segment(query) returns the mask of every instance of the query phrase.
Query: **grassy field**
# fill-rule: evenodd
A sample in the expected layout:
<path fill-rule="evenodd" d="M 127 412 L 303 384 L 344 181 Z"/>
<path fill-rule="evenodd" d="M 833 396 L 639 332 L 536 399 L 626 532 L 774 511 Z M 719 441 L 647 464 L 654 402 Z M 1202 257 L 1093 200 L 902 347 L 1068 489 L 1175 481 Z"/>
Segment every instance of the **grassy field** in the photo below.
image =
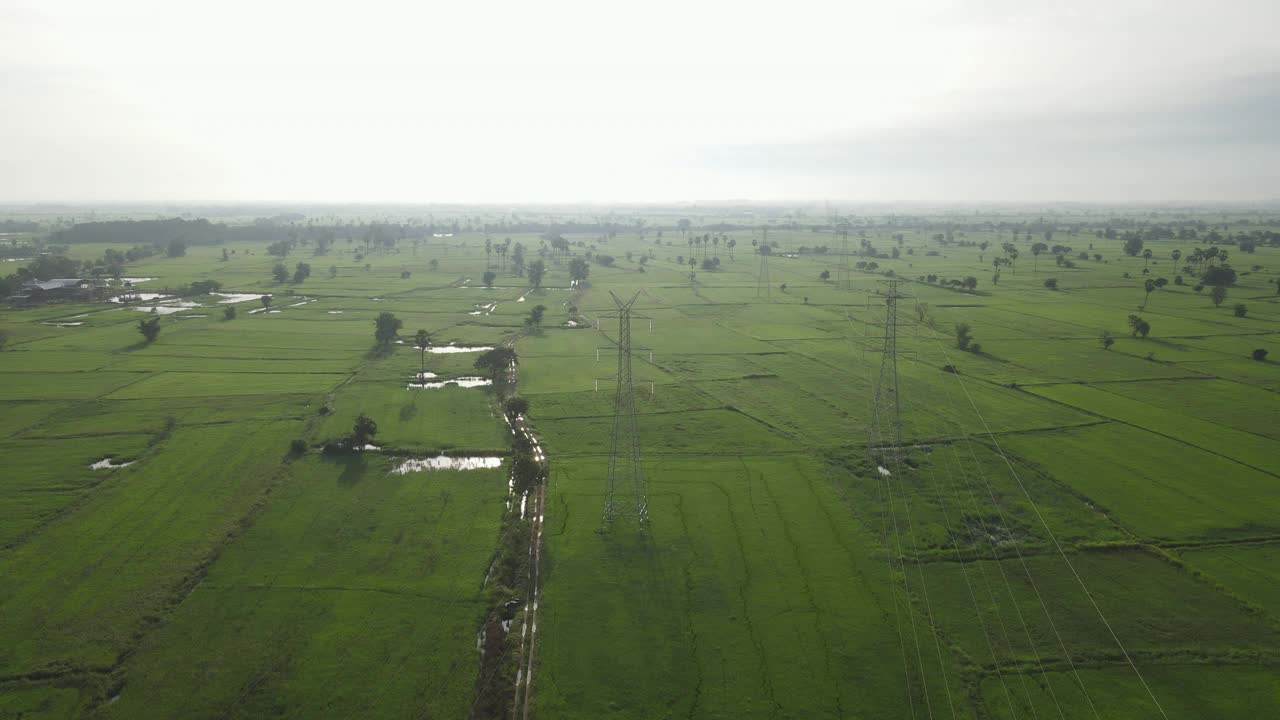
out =
<path fill-rule="evenodd" d="M 513 443 L 494 387 L 408 388 L 422 366 L 439 381 L 475 376 L 476 351 L 420 354 L 411 343 L 374 347 L 374 318 L 394 312 L 403 341 L 425 328 L 436 346 L 513 346 L 519 356 L 519 390 L 548 457 L 530 716 L 544 718 L 1162 717 L 1261 718 L 1280 703 L 1280 553 L 1280 295 L 1280 248 L 1230 249 L 1239 277 L 1219 307 L 1193 276 L 1146 294 L 1143 279 L 1178 275 L 1170 256 L 1206 241 L 1151 239 L 1152 259 L 1124 256 L 1103 215 L 1055 218 L 1068 267 L 1008 228 L 1036 215 L 880 217 L 849 236 L 877 247 L 878 270 L 842 269 L 838 233 L 772 220 L 768 288 L 758 286 L 760 223 L 728 231 L 734 250 L 710 227 L 742 220 L 703 210 L 685 234 L 665 215 L 607 233 L 564 232 L 571 256 L 613 255 L 577 287 L 551 249 L 541 290 L 494 255 L 495 288 L 483 287 L 486 234 L 475 230 L 369 250 L 340 236 L 326 255 L 300 244 L 283 262 L 314 265 L 304 283 L 275 282 L 264 241 L 189 247 L 183 257 L 150 256 L 126 266 L 147 292 L 211 278 L 245 299 L 192 296 L 193 307 L 160 317 L 160 338 L 145 343 L 136 326 L 151 314 L 118 303 L 74 302 L 0 310 L 0 579 L 0 718 L 511 717 L 509 696 L 491 711 L 481 650 L 496 619 L 513 620 L 507 651 L 533 626 L 522 589 L 493 579 L 513 542 L 532 528 L 507 490 L 508 468 L 393 473 L 402 459 L 447 453 L 508 456 Z M 635 300 L 636 400 L 651 518 L 642 533 L 624 521 L 601 533 L 614 408 L 613 293 Z M 900 280 L 896 373 L 882 373 L 887 269 Z M 361 413 L 378 422 L 377 450 L 333 457 L 319 448 L 347 434 Z M 1214 228 L 1275 228 L 1251 216 L 1212 216 Z M 490 234 L 522 244 L 538 260 L 540 232 Z M 1003 242 L 1014 242 L 1022 258 L 992 275 Z M 955 324 L 968 323 L 980 353 L 957 348 Z M 73 245 L 69 256 L 94 260 L 106 246 Z M 1132 313 L 1151 324 L 1147 338 L 1129 332 Z M 546 306 L 541 329 L 524 325 L 533 306 Z M 893 439 L 898 418 L 902 440 L 893 452 L 867 448 Z M 516 673 L 507 659 L 498 686 L 510 692 Z M 872 422 L 877 386 L 887 413 Z M 972 292 L 944 282 L 976 277 Z M 689 268 L 705 254 L 719 269 Z"/>

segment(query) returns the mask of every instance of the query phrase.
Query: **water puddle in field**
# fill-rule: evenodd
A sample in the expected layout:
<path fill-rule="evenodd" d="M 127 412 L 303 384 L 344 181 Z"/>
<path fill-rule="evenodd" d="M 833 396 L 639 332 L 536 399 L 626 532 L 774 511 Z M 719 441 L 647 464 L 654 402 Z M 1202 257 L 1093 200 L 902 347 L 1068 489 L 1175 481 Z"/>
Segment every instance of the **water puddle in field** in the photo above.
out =
<path fill-rule="evenodd" d="M 289 305 L 286 307 L 296 307 L 304 305 L 313 302 L 315 300 L 303 298 L 300 302 L 296 302 Z"/>
<path fill-rule="evenodd" d="M 175 301 L 157 305 L 139 306 L 132 308 L 137 311 L 163 315 L 169 315 L 193 308 L 206 307 L 200 304 L 188 301 Z"/>
<path fill-rule="evenodd" d="M 581 323 L 574 320 L 569 320 L 564 323 L 565 327 L 574 328 L 581 327 Z"/>
<path fill-rule="evenodd" d="M 470 315 L 491 315 L 496 309 L 498 303 L 494 303 L 478 304 L 475 306 L 477 309 L 468 313 Z"/>
<path fill-rule="evenodd" d="M 377 446 L 372 444 L 366 444 L 355 448 L 362 451 L 379 451 L 382 449 L 381 446 Z"/>
<path fill-rule="evenodd" d="M 494 346 L 459 346 L 451 344 L 446 346 L 434 346 L 426 348 L 428 353 L 437 354 L 445 354 L 479 352 L 494 350 Z"/>
<path fill-rule="evenodd" d="M 82 318 L 88 317 L 88 316 L 87 312 L 86 314 L 81 314 L 72 316 L 68 319 L 73 319 L 71 320 Z"/>
<path fill-rule="evenodd" d="M 406 389 L 439 389 L 449 385 L 455 385 L 461 388 L 471 388 L 491 385 L 492 381 L 487 378 L 467 376 L 439 382 L 434 382 L 412 383 L 408 384 Z"/>
<path fill-rule="evenodd" d="M 89 465 L 89 468 L 94 470 L 123 468 L 133 464 L 134 461 L 128 461 L 120 463 L 114 463 L 111 457 L 108 457 Z"/>
<path fill-rule="evenodd" d="M 428 371 L 424 371 L 415 373 L 415 378 L 419 380 L 433 379 L 439 376 L 435 373 Z"/>
<path fill-rule="evenodd" d="M 133 284 L 155 280 L 155 278 L 149 277 L 122 277 L 117 279 L 124 284 Z"/>
<path fill-rule="evenodd" d="M 880 475 L 884 477 L 887 477 L 891 475 L 891 472 L 886 468 L 882 466 L 877 466 L 877 469 Z"/>
<path fill-rule="evenodd" d="M 124 303 L 155 300 L 166 297 L 163 293 L 145 292 L 127 293 L 110 298 L 109 302 L 118 303 Z"/>
<path fill-rule="evenodd" d="M 256 300 L 260 300 L 261 297 L 266 296 L 270 297 L 271 293 L 258 293 L 254 294 L 248 293 L 235 293 L 215 292 L 210 294 L 224 298 L 223 300 L 219 300 L 217 304 L 231 304 Z"/>
<path fill-rule="evenodd" d="M 344 312 L 341 310 L 330 310 L 332 311 L 327 311 L 327 314 L 332 314 L 330 315 L 337 314 L 341 314 Z"/>
<path fill-rule="evenodd" d="M 83 326 L 84 322 L 45 322 L 41 324 L 62 328 Z"/>
<path fill-rule="evenodd" d="M 448 470 L 468 470 L 492 468 L 499 468 L 502 463 L 502 458 L 477 456 L 471 457 L 453 457 L 441 455 L 433 458 L 417 459 L 410 459 L 403 462 L 391 472 L 398 474 L 406 474 L 410 472 Z"/>
<path fill-rule="evenodd" d="M 175 315 L 174 318 L 180 320 L 202 318 L 207 318 L 209 315 L 201 314 L 194 314 L 190 315 Z"/>

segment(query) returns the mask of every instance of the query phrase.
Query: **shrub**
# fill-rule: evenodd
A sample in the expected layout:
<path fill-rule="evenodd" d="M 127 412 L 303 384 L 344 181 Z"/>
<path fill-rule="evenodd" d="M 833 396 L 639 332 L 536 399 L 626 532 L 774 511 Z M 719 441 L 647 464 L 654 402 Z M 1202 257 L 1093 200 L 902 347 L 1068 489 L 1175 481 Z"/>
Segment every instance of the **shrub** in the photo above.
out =
<path fill-rule="evenodd" d="M 303 439 L 293 439 L 290 444 L 290 453 L 295 456 L 300 456 L 304 454 L 308 448 L 307 442 Z"/>
<path fill-rule="evenodd" d="M 1258 361 L 1265 361 L 1268 354 L 1267 350 L 1263 348 L 1259 348 L 1252 351 L 1251 356 L 1253 360 Z"/>

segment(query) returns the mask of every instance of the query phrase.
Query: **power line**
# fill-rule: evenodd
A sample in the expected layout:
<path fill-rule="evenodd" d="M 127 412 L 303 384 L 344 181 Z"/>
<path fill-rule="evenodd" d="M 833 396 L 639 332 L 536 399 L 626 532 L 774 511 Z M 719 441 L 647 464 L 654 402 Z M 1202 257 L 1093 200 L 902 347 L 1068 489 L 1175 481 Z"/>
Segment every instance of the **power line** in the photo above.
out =
<path fill-rule="evenodd" d="M 1168 716 L 1112 627 L 1058 540 L 1041 513 L 1011 461 L 1000 445 L 963 381 L 957 375 L 956 380 L 996 451 L 1003 461 L 1046 532 L 1115 643 L 1141 683 L 1161 716 L 1167 720 Z M 1067 661 L 1081 686 L 1083 691 L 1085 688 L 1072 659 L 1063 646 Z M 1095 716 L 1099 715 L 1086 689 L 1085 697 Z M 949 361 L 949 357 L 941 343 L 935 336 L 934 340 L 945 358 Z M 1062 640 L 1050 617 L 1051 626 L 1061 645 Z"/>

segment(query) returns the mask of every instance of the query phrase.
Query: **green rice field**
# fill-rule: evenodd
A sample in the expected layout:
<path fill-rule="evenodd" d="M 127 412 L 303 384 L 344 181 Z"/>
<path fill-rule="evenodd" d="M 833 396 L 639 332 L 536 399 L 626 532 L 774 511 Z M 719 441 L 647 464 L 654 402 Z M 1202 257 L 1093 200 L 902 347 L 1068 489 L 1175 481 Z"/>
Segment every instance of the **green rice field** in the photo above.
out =
<path fill-rule="evenodd" d="M 1280 243 L 1244 248 L 1231 238 L 1280 224 L 1244 211 L 1057 210 L 1047 222 L 1039 210 L 855 217 L 842 228 L 773 208 L 751 217 L 698 207 L 597 216 L 564 209 L 529 211 L 518 227 L 490 208 L 424 217 L 343 217 L 328 248 L 300 221 L 284 257 L 268 254 L 268 239 L 236 238 L 130 260 L 122 270 L 156 300 L 112 302 L 124 287 L 0 310 L 0 718 L 862 718 L 1263 718 L 1280 706 Z M 603 520 L 614 435 L 618 329 L 614 297 L 634 301 L 630 340 L 647 515 Z M 1226 250 L 1237 276 L 1218 306 L 1189 255 L 1209 246 Z M 1122 252 L 1130 228 L 1198 228 L 1198 235 L 1149 232 L 1150 259 Z M 505 346 L 519 357 L 512 376 L 474 367 L 482 353 Z M 405 463 L 445 456 L 483 461 L 479 467 L 401 471 Z M 361 415 L 378 423 L 367 450 L 341 445 Z M 414 231 L 370 246 L 360 228 L 376 220 Z M 546 470 L 527 493 L 512 484 L 528 452 Z M 112 245 L 85 241 L 56 251 L 92 263 Z M 514 246 L 547 269 L 538 284 L 511 259 Z M 374 341 L 380 313 L 402 320 L 396 341 Z M 273 265 L 312 265 L 302 281 L 273 279 Z M 182 291 L 207 279 L 238 298 Z M 156 317 L 161 332 L 148 342 L 138 324 Z M 529 401 L 524 414 L 503 409 L 511 394 Z M 419 328 L 431 334 L 429 353 L 413 346 Z"/>

